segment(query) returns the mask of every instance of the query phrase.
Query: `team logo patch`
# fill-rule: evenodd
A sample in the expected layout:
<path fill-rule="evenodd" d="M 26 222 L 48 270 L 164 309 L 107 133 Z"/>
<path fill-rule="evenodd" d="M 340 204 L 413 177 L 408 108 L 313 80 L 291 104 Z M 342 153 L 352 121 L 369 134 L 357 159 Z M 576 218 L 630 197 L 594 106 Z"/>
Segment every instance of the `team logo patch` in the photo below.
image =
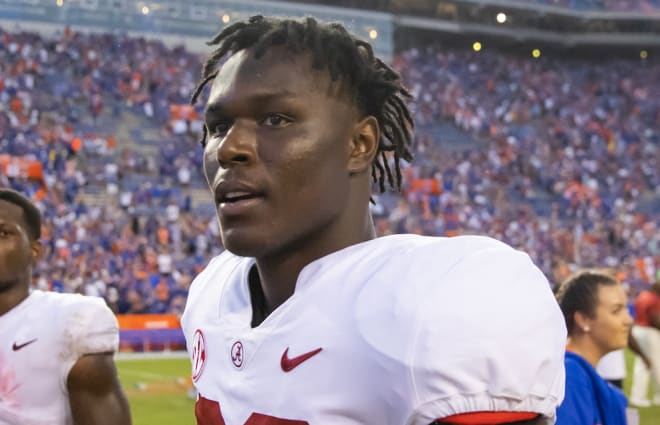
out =
<path fill-rule="evenodd" d="M 202 374 L 206 361 L 207 355 L 204 335 L 200 329 L 197 329 L 193 335 L 192 344 L 191 360 L 192 366 L 192 379 L 196 382 Z"/>
<path fill-rule="evenodd" d="M 235 367 L 240 368 L 242 367 L 244 358 L 244 354 L 243 345 L 240 341 L 235 341 L 231 348 L 231 360 Z"/>

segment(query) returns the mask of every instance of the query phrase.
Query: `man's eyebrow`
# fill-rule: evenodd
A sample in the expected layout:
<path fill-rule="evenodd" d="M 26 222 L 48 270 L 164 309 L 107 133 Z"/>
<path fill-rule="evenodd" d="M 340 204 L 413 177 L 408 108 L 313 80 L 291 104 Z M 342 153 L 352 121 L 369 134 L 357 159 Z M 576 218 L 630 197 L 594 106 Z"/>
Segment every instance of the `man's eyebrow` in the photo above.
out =
<path fill-rule="evenodd" d="M 257 104 L 263 104 L 271 101 L 287 99 L 296 96 L 292 91 L 286 90 L 269 91 L 252 94 L 243 98 L 242 100 L 248 103 Z M 207 104 L 204 110 L 204 115 L 207 116 L 212 114 L 221 113 L 226 109 L 225 103 L 219 101 L 217 102 Z"/>

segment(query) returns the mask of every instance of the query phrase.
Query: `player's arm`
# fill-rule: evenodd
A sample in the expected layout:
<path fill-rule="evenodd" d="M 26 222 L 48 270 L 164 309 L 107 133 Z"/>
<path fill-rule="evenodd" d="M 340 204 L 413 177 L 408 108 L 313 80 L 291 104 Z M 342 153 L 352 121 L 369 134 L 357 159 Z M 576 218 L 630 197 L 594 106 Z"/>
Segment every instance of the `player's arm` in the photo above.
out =
<path fill-rule="evenodd" d="M 84 355 L 78 359 L 70 371 L 67 380 L 67 385 L 73 418 L 75 425 L 131 425 L 131 420 L 128 402 L 120 385 L 112 353 L 101 353 Z"/>

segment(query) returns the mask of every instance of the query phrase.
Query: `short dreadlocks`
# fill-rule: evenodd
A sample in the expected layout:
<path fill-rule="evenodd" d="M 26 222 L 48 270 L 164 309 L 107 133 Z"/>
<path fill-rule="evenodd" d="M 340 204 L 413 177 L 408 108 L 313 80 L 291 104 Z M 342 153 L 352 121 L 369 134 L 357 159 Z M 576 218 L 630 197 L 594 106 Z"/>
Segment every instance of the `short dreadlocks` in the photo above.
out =
<path fill-rule="evenodd" d="M 254 16 L 246 20 L 228 26 L 206 44 L 217 47 L 203 66 L 201 79 L 193 93 L 190 103 L 195 104 L 205 86 L 217 76 L 219 63 L 226 54 L 232 54 L 245 49 L 253 49 L 255 58 L 261 58 L 269 48 L 280 46 L 295 54 L 308 53 L 312 54 L 312 65 L 314 69 L 328 71 L 333 82 L 340 79 L 346 83 L 356 105 L 364 115 L 372 115 L 377 119 L 381 132 L 376 159 L 372 167 L 373 182 L 378 182 L 381 192 L 385 192 L 385 179 L 393 189 L 401 190 L 401 177 L 400 160 L 412 161 L 411 149 L 413 120 L 407 102 L 413 97 L 404 86 L 398 73 L 374 55 L 370 44 L 353 36 L 339 23 L 321 23 L 310 17 L 303 20 L 268 18 L 261 16 Z M 394 177 L 388 161 L 387 152 L 393 152 L 395 169 Z M 205 127 L 201 143 L 206 143 L 207 131 Z"/>

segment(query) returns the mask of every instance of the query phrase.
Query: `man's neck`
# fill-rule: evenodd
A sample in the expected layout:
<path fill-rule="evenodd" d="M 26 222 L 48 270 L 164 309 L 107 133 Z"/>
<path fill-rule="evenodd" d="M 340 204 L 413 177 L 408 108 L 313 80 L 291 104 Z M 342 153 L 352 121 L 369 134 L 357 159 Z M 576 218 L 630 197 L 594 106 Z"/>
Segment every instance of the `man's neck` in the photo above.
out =
<path fill-rule="evenodd" d="M 253 326 L 257 326 L 262 321 L 272 312 L 292 296 L 295 290 L 299 274 L 305 266 L 327 255 L 353 245 L 376 238 L 376 236 L 370 216 L 367 224 L 361 231 L 356 231 L 350 238 L 333 240 L 332 234 L 321 243 L 317 240 L 310 241 L 310 243 L 301 243 L 294 249 L 288 250 L 278 254 L 256 260 L 256 272 L 251 273 L 251 293 L 258 289 L 253 286 L 257 279 L 263 295 L 262 316 L 259 321 L 258 312 L 259 302 L 255 303 L 256 299 L 252 299 L 253 311 L 257 316 L 253 322 Z"/>

